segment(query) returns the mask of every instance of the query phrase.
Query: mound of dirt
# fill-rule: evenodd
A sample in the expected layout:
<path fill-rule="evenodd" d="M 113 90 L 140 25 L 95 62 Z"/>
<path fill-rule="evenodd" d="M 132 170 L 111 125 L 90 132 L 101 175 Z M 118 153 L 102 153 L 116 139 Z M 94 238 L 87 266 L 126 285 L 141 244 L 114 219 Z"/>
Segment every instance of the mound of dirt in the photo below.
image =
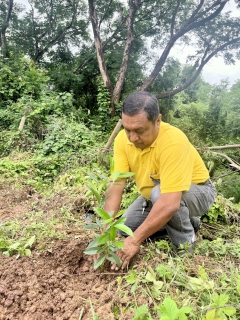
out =
<path fill-rule="evenodd" d="M 111 304 L 114 298 L 116 283 L 116 279 L 119 274 L 108 271 L 101 272 L 93 270 L 91 262 L 87 260 L 83 253 L 86 247 L 86 241 L 58 241 L 54 247 L 50 250 L 39 253 L 35 253 L 30 257 L 21 257 L 17 260 L 15 256 L 9 258 L 4 256 L 0 256 L 0 320 L 45 320 L 60 319 L 65 320 L 92 319 L 92 316 L 90 304 L 94 305 L 94 310 L 101 319 L 115 319 L 111 311 Z"/>

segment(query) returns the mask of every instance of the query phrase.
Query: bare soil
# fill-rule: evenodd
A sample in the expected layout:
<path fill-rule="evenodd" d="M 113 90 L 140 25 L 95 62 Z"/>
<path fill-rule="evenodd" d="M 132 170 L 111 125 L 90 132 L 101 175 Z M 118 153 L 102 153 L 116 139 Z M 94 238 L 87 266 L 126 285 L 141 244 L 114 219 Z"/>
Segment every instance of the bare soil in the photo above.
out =
<path fill-rule="evenodd" d="M 92 269 L 92 262 L 83 252 L 86 248 L 89 240 L 85 232 L 82 230 L 82 237 L 75 239 L 69 238 L 66 240 L 56 240 L 51 248 L 43 251 L 33 250 L 32 256 L 28 257 L 24 256 L 19 257 L 15 255 L 10 258 L 0 254 L 0 320 L 7 320 L 81 320 L 92 319 L 91 303 L 94 307 L 94 311 L 100 318 L 105 320 L 115 319 L 114 314 L 112 312 L 114 303 L 119 303 L 116 293 L 117 277 L 121 274 L 122 276 L 122 271 L 112 272 L 110 268 L 100 271 Z M 33 195 L 27 190 L 17 190 L 9 186 L 0 185 L 0 221 L 3 222 L 17 218 L 34 208 L 51 211 L 52 208 L 61 207 L 64 200 L 61 196 L 54 197 L 55 201 L 43 202 L 39 196 Z M 124 313 L 123 319 L 130 319 L 134 316 L 131 311 Z M 137 259 L 141 260 L 141 253 Z"/>

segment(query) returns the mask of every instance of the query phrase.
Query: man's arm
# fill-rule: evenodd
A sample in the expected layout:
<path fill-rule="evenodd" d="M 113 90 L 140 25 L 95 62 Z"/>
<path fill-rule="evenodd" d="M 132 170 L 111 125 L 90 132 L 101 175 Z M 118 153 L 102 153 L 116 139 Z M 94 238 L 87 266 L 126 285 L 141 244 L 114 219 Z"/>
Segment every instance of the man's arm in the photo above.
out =
<path fill-rule="evenodd" d="M 124 246 L 123 250 L 119 251 L 118 255 L 122 262 L 122 270 L 127 266 L 131 259 L 139 250 L 141 242 L 157 231 L 161 229 L 171 218 L 174 213 L 179 209 L 182 192 L 172 192 L 174 193 L 161 194 L 159 198 L 153 206 L 149 214 L 143 223 L 136 229 L 134 233 L 134 237 L 127 237 L 124 242 Z M 118 270 L 117 266 L 113 264 L 112 269 Z"/>
<path fill-rule="evenodd" d="M 114 215 L 116 215 L 119 209 L 121 203 L 123 191 L 126 183 L 126 179 L 121 179 L 116 182 L 112 183 L 108 190 L 107 190 L 105 195 L 106 197 L 105 205 L 104 206 L 104 210 L 108 212 L 113 211 L 114 211 Z"/>
<path fill-rule="evenodd" d="M 171 193 L 161 194 L 159 198 L 153 206 L 149 214 L 145 220 L 137 229 L 134 233 L 134 238 L 136 242 L 140 245 L 142 241 L 143 241 L 151 235 L 165 226 L 175 212 L 179 209 L 182 192 L 175 192 Z"/>

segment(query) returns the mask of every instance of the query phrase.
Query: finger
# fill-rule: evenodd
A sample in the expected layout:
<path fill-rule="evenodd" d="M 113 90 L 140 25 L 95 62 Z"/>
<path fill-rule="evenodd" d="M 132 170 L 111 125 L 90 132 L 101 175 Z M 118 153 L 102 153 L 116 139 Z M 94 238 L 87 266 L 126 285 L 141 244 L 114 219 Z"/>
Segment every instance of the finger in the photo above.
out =
<path fill-rule="evenodd" d="M 111 265 L 111 270 L 115 270 L 116 266 L 115 262 L 114 264 L 113 262 Z"/>
<path fill-rule="evenodd" d="M 130 259 L 126 258 L 125 259 L 122 264 L 122 267 L 120 268 L 124 269 L 129 265 Z"/>

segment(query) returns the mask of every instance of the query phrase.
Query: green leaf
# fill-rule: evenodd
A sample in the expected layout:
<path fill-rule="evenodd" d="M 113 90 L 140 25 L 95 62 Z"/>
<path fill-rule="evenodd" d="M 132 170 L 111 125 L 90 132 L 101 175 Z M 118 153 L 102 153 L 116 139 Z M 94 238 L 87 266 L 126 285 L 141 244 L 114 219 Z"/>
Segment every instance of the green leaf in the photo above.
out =
<path fill-rule="evenodd" d="M 31 248 L 34 243 L 36 239 L 36 236 L 35 235 L 31 237 L 27 242 L 24 247 L 25 248 Z"/>
<path fill-rule="evenodd" d="M 131 284 L 135 283 L 137 280 L 138 279 L 137 276 L 136 272 L 133 270 L 129 270 L 129 273 L 125 278 L 128 283 Z"/>
<path fill-rule="evenodd" d="M 99 245 L 107 243 L 109 240 L 110 235 L 107 233 L 103 235 L 98 238 L 98 243 Z"/>
<path fill-rule="evenodd" d="M 240 296 L 240 276 L 237 280 L 237 291 Z"/>
<path fill-rule="evenodd" d="M 202 266 L 198 266 L 198 274 L 202 279 L 207 280 L 208 280 L 208 278 L 207 274 L 205 270 Z"/>
<path fill-rule="evenodd" d="M 119 267 L 120 267 L 122 263 L 120 259 L 116 254 L 112 252 L 111 255 L 106 259 L 108 260 L 112 262 L 112 263 L 116 263 L 118 266 Z"/>
<path fill-rule="evenodd" d="M 8 249 L 16 250 L 21 244 L 20 242 L 17 242 L 13 244 L 8 247 Z"/>
<path fill-rule="evenodd" d="M 86 184 L 87 186 L 96 198 L 99 205 L 101 204 L 101 198 L 99 193 L 95 186 L 91 183 L 89 182 L 90 183 Z"/>
<path fill-rule="evenodd" d="M 29 249 L 25 249 L 24 254 L 27 256 L 31 256 L 31 250 Z"/>
<path fill-rule="evenodd" d="M 134 235 L 132 231 L 128 226 L 122 224 L 119 224 L 115 225 L 116 228 L 124 232 L 130 236 L 134 237 Z"/>
<path fill-rule="evenodd" d="M 162 288 L 164 283 L 162 282 L 164 281 L 154 281 L 153 286 L 154 289 L 159 292 L 161 288 Z"/>
<path fill-rule="evenodd" d="M 112 181 L 114 182 L 118 179 L 120 172 L 120 170 L 116 171 L 112 176 Z"/>
<path fill-rule="evenodd" d="M 178 316 L 178 309 L 176 304 L 174 300 L 173 300 L 169 297 L 168 297 L 164 299 L 163 305 L 159 306 L 159 308 L 161 312 L 163 315 L 161 318 L 161 320 L 176 320 Z"/>
<path fill-rule="evenodd" d="M 113 175 L 114 171 L 114 161 L 113 157 L 110 157 L 110 171 L 111 177 Z"/>
<path fill-rule="evenodd" d="M 219 307 L 223 306 L 228 302 L 229 298 L 229 296 L 225 294 L 222 294 L 218 295 L 217 293 L 213 293 L 212 299 L 214 303 L 214 306 Z"/>
<path fill-rule="evenodd" d="M 96 269 L 100 267 L 104 262 L 106 260 L 106 256 L 104 255 L 100 256 L 94 263 L 94 269 Z"/>
<path fill-rule="evenodd" d="M 156 280 L 156 275 L 155 275 L 148 271 L 145 277 L 145 279 L 149 282 L 155 282 Z"/>
<path fill-rule="evenodd" d="M 98 237 L 99 239 L 100 235 L 95 235 L 95 236 L 94 240 L 89 243 L 88 248 L 92 247 L 96 247 L 98 242 Z"/>
<path fill-rule="evenodd" d="M 149 305 L 145 304 L 141 306 L 136 309 L 132 309 L 134 312 L 134 318 L 131 319 L 133 320 L 145 320 L 150 319 L 145 317 L 148 313 L 148 306 Z"/>
<path fill-rule="evenodd" d="M 110 236 L 110 240 L 115 240 L 117 236 L 117 229 L 113 226 L 111 226 L 109 230 Z"/>
<path fill-rule="evenodd" d="M 114 226 L 118 224 L 124 224 L 125 220 L 126 222 L 126 217 L 122 217 L 120 218 L 114 222 L 113 226 L 114 224 Z"/>
<path fill-rule="evenodd" d="M 126 178 L 134 176 L 136 174 L 133 172 L 120 172 L 119 177 L 120 178 Z"/>
<path fill-rule="evenodd" d="M 101 220 L 97 217 L 96 218 L 96 223 L 100 229 L 103 227 L 103 224 Z"/>
<path fill-rule="evenodd" d="M 100 208 L 95 208 L 94 210 L 98 216 L 99 216 L 103 219 L 106 220 L 111 218 L 109 214 L 104 210 Z"/>
<path fill-rule="evenodd" d="M 95 223 L 93 224 L 88 224 L 84 226 L 85 231 L 86 230 L 89 230 L 97 228 L 97 224 Z"/>
<path fill-rule="evenodd" d="M 124 241 L 115 241 L 115 245 L 120 249 L 123 249 L 124 245 Z"/>
<path fill-rule="evenodd" d="M 211 310 L 206 313 L 206 317 L 203 318 L 203 320 L 219 320 L 217 319 L 221 320 L 222 319 L 216 318 L 216 310 L 214 309 L 215 310 Z"/>
<path fill-rule="evenodd" d="M 10 252 L 9 251 L 5 251 L 2 253 L 8 257 L 10 257 Z"/>
<path fill-rule="evenodd" d="M 99 247 L 89 247 L 89 246 L 85 249 L 84 253 L 88 255 L 93 255 L 98 253 Z"/>
<path fill-rule="evenodd" d="M 107 213 L 111 216 L 109 217 L 112 217 L 114 213 L 114 210 L 112 210 Z"/>
<path fill-rule="evenodd" d="M 120 211 L 115 215 L 115 218 L 119 218 L 118 217 L 123 215 L 126 210 L 125 209 Z"/>
<path fill-rule="evenodd" d="M 225 307 L 221 310 L 228 316 L 231 316 L 235 314 L 236 314 L 236 309 L 234 307 L 228 306 L 230 307 Z"/>

